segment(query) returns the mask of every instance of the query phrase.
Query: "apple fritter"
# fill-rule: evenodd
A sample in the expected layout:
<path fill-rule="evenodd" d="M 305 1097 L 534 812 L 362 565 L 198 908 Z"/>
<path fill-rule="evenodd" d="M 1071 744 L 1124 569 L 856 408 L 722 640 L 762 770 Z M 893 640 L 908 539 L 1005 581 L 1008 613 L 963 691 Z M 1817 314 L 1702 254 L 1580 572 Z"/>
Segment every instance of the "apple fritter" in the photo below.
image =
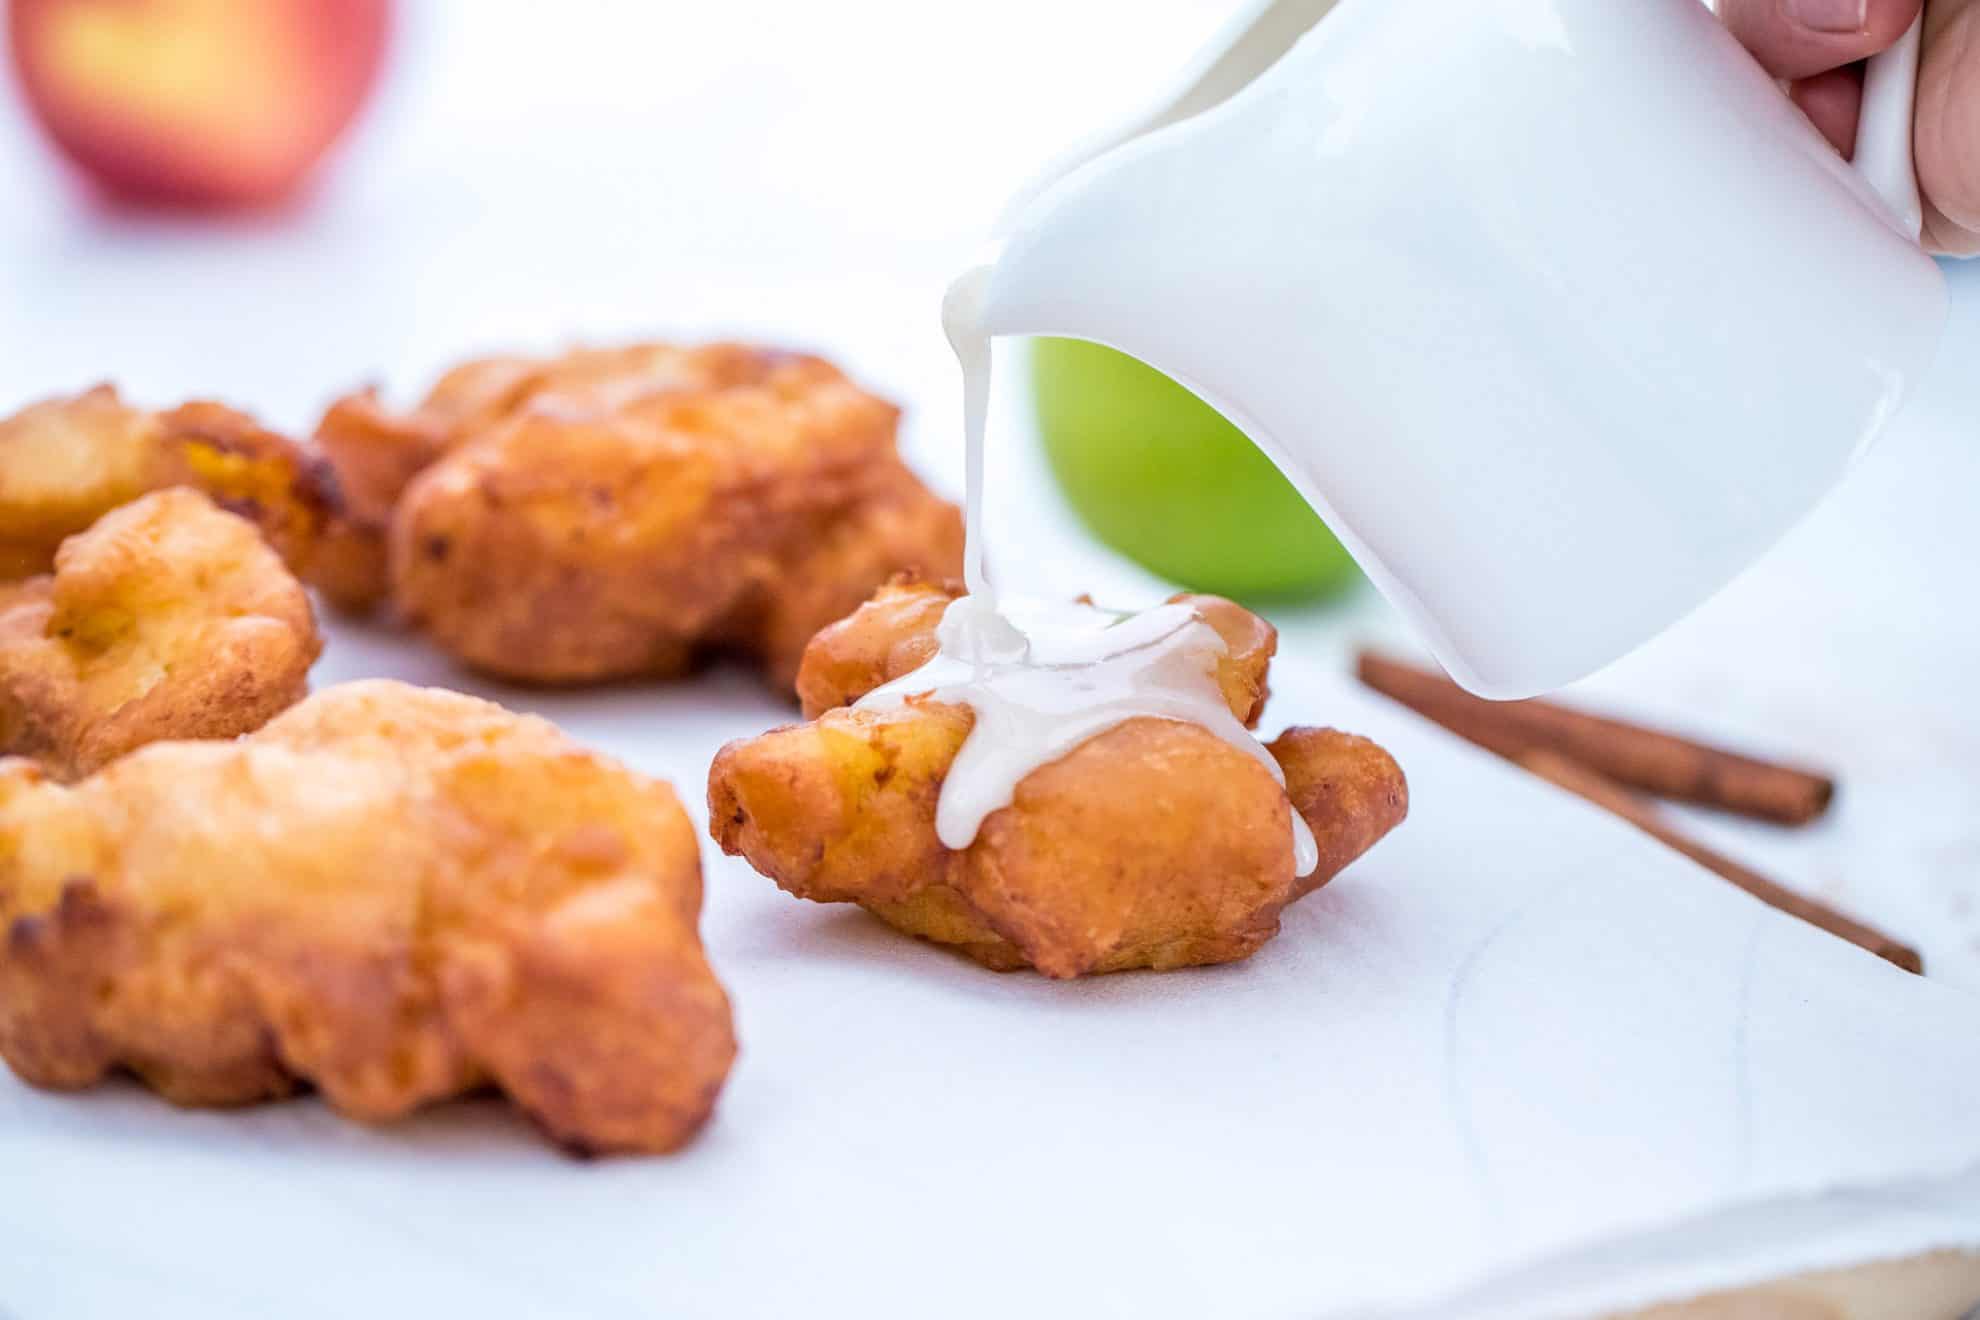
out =
<path fill-rule="evenodd" d="M 922 664 L 934 652 L 933 629 L 957 589 L 896 582 L 846 620 L 821 632 L 806 652 L 798 681 L 809 722 L 727 745 L 710 768 L 710 829 L 719 844 L 800 898 L 859 904 L 896 928 L 951 946 L 997 971 L 1029 966 L 1056 978 L 1138 968 L 1162 969 L 1243 959 L 1277 932 L 1283 907 L 1324 884 L 1400 822 L 1407 810 L 1407 786 L 1392 757 L 1367 739 L 1327 729 L 1291 728 L 1268 746 L 1287 778 L 1283 788 L 1259 762 L 1198 725 L 1136 717 L 1111 728 L 1020 780 L 1011 805 L 988 816 L 969 848 L 949 851 L 936 837 L 935 814 L 944 778 L 974 723 L 969 708 L 923 700 L 871 711 L 847 703 Z M 1250 726 L 1261 714 L 1276 636 L 1268 624 L 1227 600 L 1183 596 L 1226 641 L 1216 677 L 1233 714 Z M 1319 843 L 1320 866 L 1307 876 L 1294 875 L 1291 809 L 1300 811 Z"/>
<path fill-rule="evenodd" d="M 850 615 L 881 585 L 898 575 L 946 574 L 960 570 L 964 526 L 955 506 L 933 494 L 903 465 L 893 460 L 870 473 L 871 490 L 848 511 L 834 511 L 760 569 L 724 628 L 723 643 L 758 658 L 770 681 L 782 691 L 793 691 L 807 645 L 821 629 Z"/>
<path fill-rule="evenodd" d="M 620 349 L 584 349 L 547 359 L 495 358 L 467 363 L 446 375 L 416 409 L 394 415 L 368 390 L 335 403 L 318 429 L 317 443 L 336 467 L 355 516 L 389 538 L 392 599 L 402 613 L 465 664 L 510 679 L 554 684 L 680 674 L 710 650 L 733 650 L 758 658 L 775 681 L 788 685 L 809 635 L 849 611 L 896 571 L 952 574 L 961 564 L 961 515 L 925 489 L 895 454 L 897 411 L 818 358 L 733 344 L 682 347 L 644 343 Z"/>
<path fill-rule="evenodd" d="M 722 342 L 696 348 L 647 343 L 608 349 L 578 348 L 556 357 L 502 356 L 468 360 L 444 374 L 415 408 L 397 413 L 385 406 L 372 387 L 335 401 L 317 427 L 316 444 L 334 466 L 355 514 L 382 529 L 411 479 L 444 454 L 480 436 L 541 401 L 558 408 L 606 411 L 645 394 L 714 390 L 747 383 L 760 369 L 762 351 Z"/>
<path fill-rule="evenodd" d="M 321 645 L 307 595 L 253 525 L 189 489 L 174 488 L 138 497 L 65 541 L 56 553 L 54 573 L 0 586 L 0 753 L 33 756 L 57 779 L 79 778 L 144 743 L 165 739 L 230 737 L 255 729 L 302 697 Z"/>
<path fill-rule="evenodd" d="M 0 423 L 0 573 L 10 579 L 48 572 L 61 541 L 89 527 L 103 513 L 170 481 L 169 462 L 159 439 L 157 415 L 127 407 L 109 385 L 100 385 L 71 398 L 54 398 L 32 404 Z"/>
<path fill-rule="evenodd" d="M 354 525 L 377 550 L 380 566 L 397 502 L 415 477 L 446 454 L 495 429 L 541 401 L 557 408 L 606 409 L 643 392 L 717 388 L 733 379 L 754 353 L 733 344 L 686 350 L 664 345 L 636 345 L 618 349 L 578 349 L 553 359 L 506 356 L 469 360 L 445 373 L 416 407 L 400 413 L 387 407 L 372 386 L 334 401 L 319 423 L 314 442 L 335 471 Z M 368 595 L 342 602 L 346 608 L 360 610 L 378 603 L 390 592 L 389 578 L 381 569 Z"/>
<path fill-rule="evenodd" d="M 0 421 L 0 580 L 48 572 L 59 544 L 111 510 L 148 492 L 175 486 L 193 487 L 254 524 L 295 573 L 336 601 L 361 599 L 382 589 L 383 547 L 344 516 L 341 495 L 328 464 L 244 414 L 214 402 L 194 402 L 159 412 L 132 407 L 110 385 L 99 385 L 77 395 L 44 400 Z"/>
<path fill-rule="evenodd" d="M 563 1145 L 586 1152 L 670 1151 L 688 1140 L 709 1114 L 736 1051 L 728 1003 L 699 943 L 700 871 L 693 828 L 670 788 L 578 747 L 547 722 L 458 694 L 374 680 L 326 689 L 240 741 L 154 743 L 72 787 L 47 782 L 28 761 L 0 762 L 0 1054 L 23 1079 L 45 1088 L 82 1089 L 123 1067 L 178 1105 L 242 1105 L 312 1086 L 341 1114 L 379 1123 L 492 1083 Z"/>

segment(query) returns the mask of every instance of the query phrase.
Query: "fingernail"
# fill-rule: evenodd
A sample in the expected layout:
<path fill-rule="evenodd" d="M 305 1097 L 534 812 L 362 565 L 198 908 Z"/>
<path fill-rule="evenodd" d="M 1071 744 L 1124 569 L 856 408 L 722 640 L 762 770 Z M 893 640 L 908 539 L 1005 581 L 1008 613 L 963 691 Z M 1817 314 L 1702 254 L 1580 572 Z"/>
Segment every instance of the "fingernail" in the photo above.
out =
<path fill-rule="evenodd" d="M 1825 34 L 1860 33 L 1867 27 L 1867 0 L 1784 0 L 1788 18 L 1804 29 Z"/>

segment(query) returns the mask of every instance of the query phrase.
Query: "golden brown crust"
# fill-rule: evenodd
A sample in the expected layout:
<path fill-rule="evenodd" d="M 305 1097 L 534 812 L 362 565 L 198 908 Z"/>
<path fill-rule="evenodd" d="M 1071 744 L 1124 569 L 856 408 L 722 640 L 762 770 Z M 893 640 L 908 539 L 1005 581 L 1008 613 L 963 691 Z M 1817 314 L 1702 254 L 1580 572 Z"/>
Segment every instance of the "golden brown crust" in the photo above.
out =
<path fill-rule="evenodd" d="M 663 1151 L 682 1144 L 708 1115 L 735 1051 L 728 1005 L 700 950 L 698 857 L 692 827 L 669 788 L 580 749 L 547 723 L 456 694 L 370 681 L 327 690 L 240 742 L 154 744 L 70 789 L 47 783 L 23 762 L 0 763 L 0 1056 L 35 1085 L 80 1088 L 123 1066 L 178 1104 L 249 1104 L 310 1083 L 341 1113 L 379 1122 L 492 1082 L 564 1144 L 591 1151 Z"/>
<path fill-rule="evenodd" d="M 305 695 L 308 670 L 322 649 L 307 595 L 253 526 L 188 489 L 172 489 L 137 498 L 66 541 L 55 557 L 55 573 L 0 589 L 0 752 L 35 757 L 58 779 L 79 778 L 144 743 L 173 738 L 224 738 L 251 731 Z"/>
<path fill-rule="evenodd" d="M 856 611 L 880 585 L 897 576 L 913 579 L 954 573 L 962 560 L 964 529 L 960 508 L 930 493 L 904 465 L 894 462 L 881 465 L 872 476 L 870 491 L 849 510 L 825 517 L 812 532 L 795 539 L 758 575 L 722 633 L 727 644 L 759 658 L 770 681 L 780 690 L 793 691 L 809 643 L 819 631 Z"/>
<path fill-rule="evenodd" d="M 441 646 L 471 665 L 510 678 L 551 683 L 682 672 L 704 638 L 718 632 L 756 581 L 773 572 L 794 525 L 811 514 L 856 503 L 869 467 L 890 454 L 896 412 L 816 360 L 792 358 L 769 364 L 762 380 L 709 392 L 665 391 L 604 412 L 560 394 L 430 466 L 406 492 L 392 531 L 395 599 Z"/>
<path fill-rule="evenodd" d="M 161 445 L 171 480 L 160 484 L 190 486 L 209 496 L 218 505 L 250 521 L 299 576 L 306 576 L 318 539 L 338 512 L 338 499 L 329 469 L 286 437 L 261 426 L 245 414 L 218 403 L 197 400 L 157 414 Z"/>
<path fill-rule="evenodd" d="M 1269 695 L 1269 667 L 1277 648 L 1277 630 L 1261 617 L 1227 599 L 1211 595 L 1179 593 L 1169 603 L 1189 604 L 1219 634 L 1228 649 L 1217 665 L 1217 679 L 1227 705 L 1246 728 L 1256 728 Z"/>
<path fill-rule="evenodd" d="M 1322 886 L 1406 817 L 1408 809 L 1408 785 L 1400 768 L 1384 748 L 1364 737 L 1327 728 L 1292 727 L 1268 746 L 1285 775 L 1287 794 L 1306 820 L 1334 822 L 1328 830 L 1313 829 L 1321 860 L 1313 873 L 1298 882 L 1301 896 Z"/>
<path fill-rule="evenodd" d="M 961 516 L 927 491 L 894 454 L 897 411 L 817 358 L 727 343 L 691 348 L 643 344 L 543 359 L 497 358 L 467 363 L 446 375 L 416 409 L 393 416 L 367 391 L 334 404 L 317 432 L 360 519 L 389 538 L 393 601 L 443 648 L 473 667 L 511 679 L 552 684 L 679 674 L 712 648 L 758 657 L 775 682 L 788 686 L 809 635 L 851 609 L 895 571 L 953 573 L 961 560 Z"/>
<path fill-rule="evenodd" d="M 157 413 L 130 406 L 107 384 L 74 396 L 45 399 L 0 422 L 0 552 L 0 579 L 48 572 L 62 540 L 86 529 L 100 517 L 145 493 L 181 485 L 200 490 L 216 503 L 253 523 L 296 574 L 341 602 L 383 577 L 382 541 L 363 537 L 345 515 L 341 496 L 329 466 L 291 441 L 227 406 L 201 400 Z"/>
<path fill-rule="evenodd" d="M 948 605 L 964 593 L 963 583 L 896 579 L 885 584 L 869 601 L 837 622 L 818 631 L 803 654 L 795 681 L 804 719 L 812 720 L 835 708 L 849 706 L 870 691 L 925 664 L 937 651 L 936 630 Z"/>
<path fill-rule="evenodd" d="M 0 574 L 12 579 L 47 572 L 63 539 L 88 528 L 103 513 L 169 481 L 169 466 L 156 416 L 127 406 L 107 383 L 68 397 L 39 401 L 0 421 Z"/>
<path fill-rule="evenodd" d="M 639 397 L 665 393 L 709 391 L 749 381 L 769 354 L 737 344 L 719 343 L 694 348 L 650 343 L 607 349 L 578 348 L 554 357 L 502 356 L 468 360 L 445 372 L 419 404 L 403 413 L 385 407 L 370 386 L 334 402 L 318 426 L 315 442 L 331 463 L 357 517 L 381 531 L 405 490 L 418 474 L 448 452 L 474 440 L 531 407 L 544 403 L 558 411 L 610 412 Z"/>
<path fill-rule="evenodd" d="M 446 451 L 450 433 L 421 410 L 399 415 L 384 406 L 373 386 L 334 401 L 319 423 L 312 441 L 332 465 L 353 517 L 381 536 L 400 495 L 416 476 Z"/>
<path fill-rule="evenodd" d="M 738 344 L 720 343 L 693 348 L 650 343 L 610 349 L 579 348 L 554 357 L 502 356 L 467 360 L 444 373 L 418 405 L 401 413 L 385 407 L 373 386 L 334 401 L 319 424 L 314 441 L 333 467 L 355 517 L 382 536 L 402 495 L 422 471 L 444 456 L 540 405 L 559 413 L 609 413 L 638 398 L 659 394 L 714 390 L 743 382 L 771 355 Z"/>
<path fill-rule="evenodd" d="M 820 634 L 806 655 L 798 682 L 811 721 L 727 745 L 710 768 L 710 830 L 718 843 L 797 896 L 825 902 L 856 902 L 899 929 L 951 946 L 997 971 L 1028 965 L 1057 978 L 1142 967 L 1162 969 L 1246 958 L 1276 932 L 1282 907 L 1330 879 L 1402 819 L 1407 804 L 1401 771 L 1374 743 L 1329 731 L 1291 730 L 1270 748 L 1288 775 L 1292 799 L 1257 761 L 1196 725 L 1150 717 L 1125 721 L 1022 779 L 1010 806 L 990 815 L 969 848 L 951 852 L 936 838 L 935 815 L 943 781 L 974 720 L 968 709 L 923 700 L 877 711 L 842 704 L 918 666 L 933 648 L 929 636 L 955 589 L 894 582 L 852 617 Z M 1225 600 L 1191 599 L 1230 646 L 1218 674 L 1232 712 L 1250 723 L 1259 715 L 1274 637 L 1268 624 Z M 1321 866 L 1307 878 L 1294 875 L 1289 809 L 1295 802 L 1320 843 Z"/>

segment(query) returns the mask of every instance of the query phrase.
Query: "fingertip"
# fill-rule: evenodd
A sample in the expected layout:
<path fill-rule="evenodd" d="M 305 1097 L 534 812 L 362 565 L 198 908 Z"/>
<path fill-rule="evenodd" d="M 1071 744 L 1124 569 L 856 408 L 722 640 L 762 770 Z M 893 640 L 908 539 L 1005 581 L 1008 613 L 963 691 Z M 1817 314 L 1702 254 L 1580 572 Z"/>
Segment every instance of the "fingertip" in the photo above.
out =
<path fill-rule="evenodd" d="M 1980 231 L 1969 230 L 1951 221 L 1928 204 L 1925 209 L 1923 231 L 1921 240 L 1928 251 L 1942 256 L 1959 257 L 1980 256 Z"/>
<path fill-rule="evenodd" d="M 1892 46 L 1920 14 L 1923 0 L 1721 0 L 1718 13 L 1726 25 L 1769 72 L 1780 78 L 1798 80 L 1825 73 L 1862 60 Z"/>
<path fill-rule="evenodd" d="M 1868 0 L 1862 36 L 1867 45 L 1861 58 L 1865 58 L 1892 47 L 1918 19 L 1924 7 L 1924 0 Z"/>
<path fill-rule="evenodd" d="M 1980 247 L 1980 4 L 1970 4 L 1943 21 L 1931 37 L 1920 72 L 1914 146 L 1920 186 L 1928 203 L 1928 241 L 1938 250 L 1965 255 Z"/>

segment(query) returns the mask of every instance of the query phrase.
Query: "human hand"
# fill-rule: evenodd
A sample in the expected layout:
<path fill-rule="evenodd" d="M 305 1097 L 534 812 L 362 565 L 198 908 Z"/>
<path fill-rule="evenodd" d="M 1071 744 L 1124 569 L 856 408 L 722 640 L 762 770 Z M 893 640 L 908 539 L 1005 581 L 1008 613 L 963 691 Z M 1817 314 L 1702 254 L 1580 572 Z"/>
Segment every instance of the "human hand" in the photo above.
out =
<path fill-rule="evenodd" d="M 1720 0 L 1719 14 L 1730 29 L 1773 75 L 1790 80 L 1792 97 L 1839 150 L 1852 156 L 1862 87 L 1861 61 L 1895 44 L 1916 17 L 1922 0 Z M 1924 204 L 1924 242 L 1933 251 L 1962 255 L 1980 254 L 1980 0 L 1931 0 L 1927 5 L 1914 134 L 1915 157 Z"/>

